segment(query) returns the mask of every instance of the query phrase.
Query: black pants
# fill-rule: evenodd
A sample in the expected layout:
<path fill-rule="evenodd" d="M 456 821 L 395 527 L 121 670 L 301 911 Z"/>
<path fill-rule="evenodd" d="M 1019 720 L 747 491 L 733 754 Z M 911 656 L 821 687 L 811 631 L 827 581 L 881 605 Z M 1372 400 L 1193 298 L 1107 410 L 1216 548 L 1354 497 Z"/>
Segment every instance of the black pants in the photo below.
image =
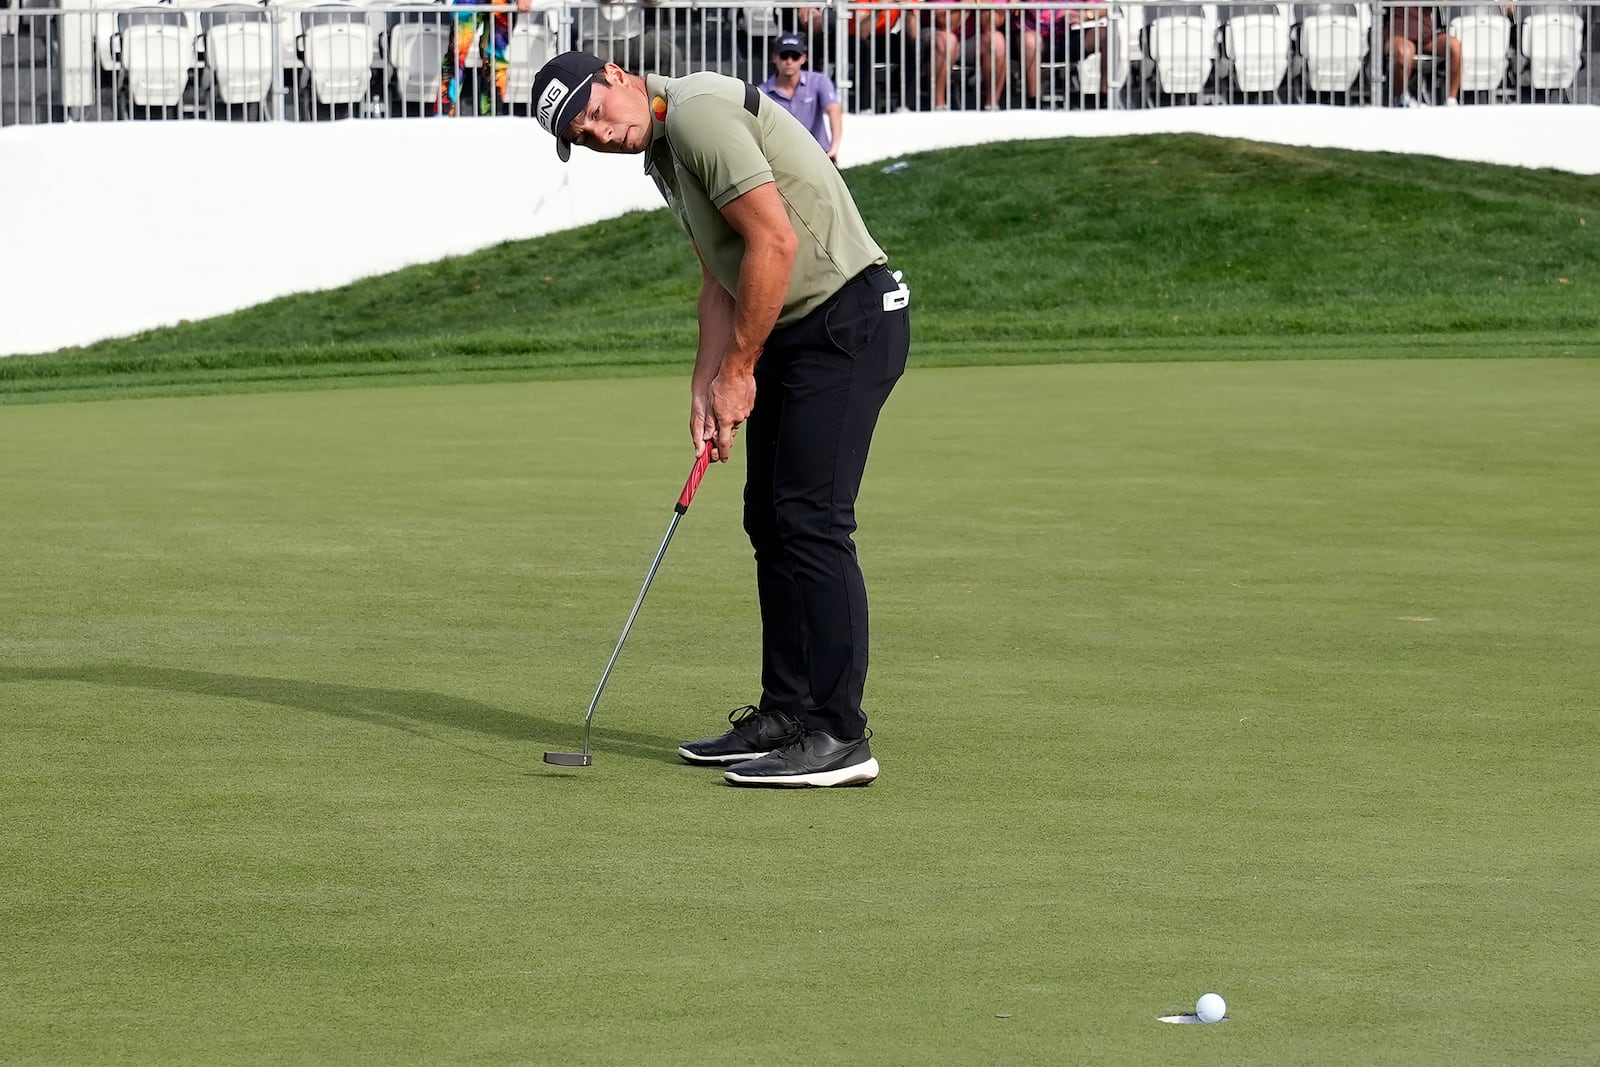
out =
<path fill-rule="evenodd" d="M 854 545 L 855 505 L 879 412 L 905 368 L 909 345 L 909 311 L 884 309 L 884 294 L 899 290 L 891 274 L 882 266 L 871 268 L 844 285 L 828 302 L 798 322 L 773 330 L 756 365 L 756 405 L 744 426 L 747 466 L 743 521 L 755 552 L 762 630 L 762 708 L 786 711 L 807 727 L 847 739 L 862 736 L 866 722 L 862 700 L 868 661 L 867 596 Z"/>

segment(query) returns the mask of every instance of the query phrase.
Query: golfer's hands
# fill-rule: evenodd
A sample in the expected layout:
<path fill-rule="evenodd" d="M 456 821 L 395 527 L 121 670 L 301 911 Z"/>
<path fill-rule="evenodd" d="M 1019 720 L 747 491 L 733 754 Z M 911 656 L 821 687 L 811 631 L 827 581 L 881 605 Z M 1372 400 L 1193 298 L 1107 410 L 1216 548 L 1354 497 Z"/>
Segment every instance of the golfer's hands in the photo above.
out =
<path fill-rule="evenodd" d="M 708 409 L 706 421 L 711 432 L 701 440 L 710 440 L 713 449 L 712 460 L 724 463 L 731 457 L 735 435 L 753 409 L 756 387 L 753 373 L 723 372 L 713 379 L 707 393 Z"/>
<path fill-rule="evenodd" d="M 689 423 L 690 435 L 696 458 L 698 458 L 704 448 L 711 447 L 715 432 L 714 424 L 710 414 L 709 384 L 704 387 L 697 386 L 691 390 L 691 410 Z"/>

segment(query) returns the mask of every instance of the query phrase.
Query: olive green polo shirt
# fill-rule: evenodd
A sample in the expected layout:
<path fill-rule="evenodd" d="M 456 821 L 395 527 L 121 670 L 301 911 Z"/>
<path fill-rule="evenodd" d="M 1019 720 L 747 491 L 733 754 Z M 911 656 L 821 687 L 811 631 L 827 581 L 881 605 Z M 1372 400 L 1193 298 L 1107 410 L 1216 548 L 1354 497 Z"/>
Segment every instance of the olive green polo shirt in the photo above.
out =
<path fill-rule="evenodd" d="M 652 111 L 651 140 L 646 153 L 646 169 L 717 280 L 736 295 L 745 242 L 720 213 L 725 204 L 768 182 L 775 182 L 798 241 L 786 299 L 776 323 L 787 326 L 822 304 L 853 276 L 887 257 L 870 235 L 836 166 L 793 116 L 759 92 L 756 115 L 745 109 L 746 83 L 711 71 L 674 78 L 646 75 L 646 85 Z"/>

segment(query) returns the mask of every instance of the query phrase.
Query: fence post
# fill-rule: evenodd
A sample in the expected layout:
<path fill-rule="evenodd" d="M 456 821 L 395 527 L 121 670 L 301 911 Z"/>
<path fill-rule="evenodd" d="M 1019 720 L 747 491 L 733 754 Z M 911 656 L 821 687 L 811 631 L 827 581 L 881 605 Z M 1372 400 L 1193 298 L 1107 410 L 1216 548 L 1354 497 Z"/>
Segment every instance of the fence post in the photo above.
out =
<path fill-rule="evenodd" d="M 833 36 L 835 77 L 836 86 L 846 99 L 850 99 L 851 75 L 849 63 L 850 44 L 848 0 L 833 0 L 832 4 L 835 23 Z"/>

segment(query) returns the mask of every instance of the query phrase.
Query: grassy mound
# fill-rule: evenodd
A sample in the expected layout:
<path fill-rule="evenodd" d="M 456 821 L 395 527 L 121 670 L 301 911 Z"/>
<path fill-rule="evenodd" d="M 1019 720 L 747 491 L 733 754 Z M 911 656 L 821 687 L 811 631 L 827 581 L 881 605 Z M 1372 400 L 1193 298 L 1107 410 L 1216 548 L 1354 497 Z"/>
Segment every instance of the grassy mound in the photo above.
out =
<path fill-rule="evenodd" d="M 1408 354 L 1592 354 L 1600 247 L 1600 183 L 1591 177 L 1396 155 L 1305 149 L 1192 135 L 1008 143 L 912 156 L 908 168 L 888 175 L 870 166 L 847 173 L 870 226 L 915 289 L 918 358 L 924 363 L 1016 362 Z M 0 360 L 0 397 L 279 388 L 291 380 L 429 374 L 437 381 L 470 376 L 555 377 L 649 373 L 685 366 L 694 341 L 693 297 L 699 274 L 682 236 L 662 210 L 366 279 L 339 289 L 284 298 L 233 314 L 49 355 Z"/>

